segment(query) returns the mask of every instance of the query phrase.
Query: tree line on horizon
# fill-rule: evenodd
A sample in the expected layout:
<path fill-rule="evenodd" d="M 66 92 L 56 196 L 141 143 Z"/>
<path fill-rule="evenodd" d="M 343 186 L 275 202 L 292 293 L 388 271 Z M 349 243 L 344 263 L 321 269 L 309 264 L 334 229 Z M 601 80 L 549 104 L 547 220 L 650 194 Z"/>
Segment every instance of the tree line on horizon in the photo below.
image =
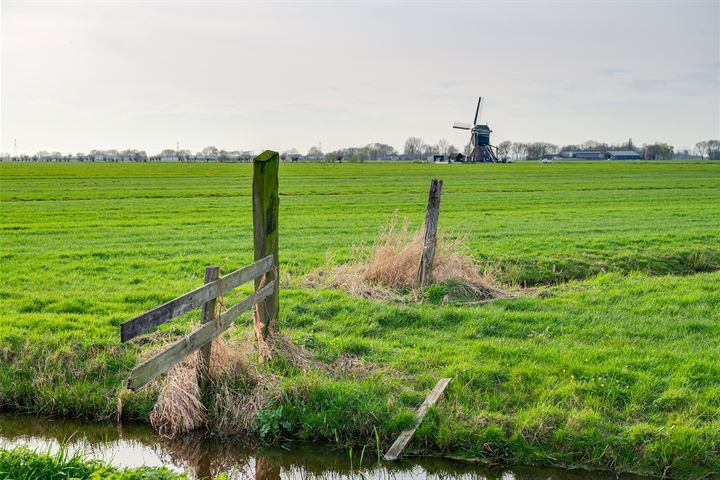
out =
<path fill-rule="evenodd" d="M 593 140 L 589 140 L 581 144 L 559 146 L 548 142 L 514 142 L 507 140 L 497 145 L 498 158 L 521 160 L 538 160 L 548 155 L 556 155 L 563 151 L 573 152 L 582 151 L 597 151 L 604 154 L 609 151 L 635 151 L 645 160 L 664 160 L 676 158 L 720 160 L 720 140 L 711 140 L 698 142 L 692 152 L 686 149 L 676 152 L 673 146 L 663 142 L 636 146 L 631 139 L 621 144 L 610 144 Z M 380 143 L 372 143 L 362 147 L 348 147 L 323 154 L 317 147 L 311 147 L 306 157 L 331 161 L 345 160 L 359 162 L 377 160 L 391 160 L 401 156 L 405 159 L 421 159 L 436 155 L 442 155 L 446 158 L 455 153 L 462 153 L 466 156 L 470 154 L 472 149 L 470 144 L 465 145 L 461 151 L 442 137 L 435 145 L 426 144 L 421 137 L 410 136 L 405 142 L 402 153 L 398 152 L 393 146 Z M 297 150 L 291 149 L 284 153 L 290 155 L 297 154 Z"/>
<path fill-rule="evenodd" d="M 620 144 L 611 144 L 590 140 L 580 144 L 559 146 L 548 142 L 514 142 L 507 140 L 497 145 L 498 157 L 503 159 L 526 160 L 538 160 L 550 155 L 556 155 L 563 151 L 596 151 L 604 153 L 615 150 L 624 150 L 637 152 L 644 160 L 664 160 L 676 158 L 720 160 L 720 140 L 710 140 L 698 142 L 692 152 L 686 149 L 676 152 L 673 146 L 661 142 L 636 146 L 630 138 L 627 142 Z M 59 152 L 40 151 L 33 155 L 21 155 L 14 157 L 6 154 L 1 158 L 5 161 L 36 162 L 81 161 L 90 162 L 135 162 L 139 163 L 165 161 L 192 162 L 202 161 L 209 162 L 249 162 L 256 154 L 251 150 L 223 150 L 213 146 L 208 146 L 194 154 L 189 150 L 165 149 L 155 155 L 149 155 L 143 150 L 129 149 L 91 150 L 88 154 L 82 153 L 64 155 Z M 454 153 L 470 154 L 472 147 L 468 144 L 460 151 L 453 145 L 443 138 L 433 145 L 428 144 L 420 137 L 411 136 L 405 141 L 402 153 L 395 149 L 392 145 L 376 142 L 359 147 L 348 147 L 324 152 L 317 146 L 310 147 L 307 153 L 303 155 L 293 148 L 282 151 L 281 158 L 286 161 L 296 161 L 301 160 L 327 162 L 359 162 L 385 160 L 418 160 L 436 155 L 448 157 Z"/>

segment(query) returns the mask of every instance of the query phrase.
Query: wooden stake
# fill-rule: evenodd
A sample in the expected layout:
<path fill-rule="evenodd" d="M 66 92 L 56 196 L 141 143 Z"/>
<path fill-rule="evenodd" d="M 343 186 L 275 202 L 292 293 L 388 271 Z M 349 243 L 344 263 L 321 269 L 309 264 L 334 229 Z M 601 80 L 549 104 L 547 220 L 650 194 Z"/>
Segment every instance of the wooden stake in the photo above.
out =
<path fill-rule="evenodd" d="M 420 262 L 418 274 L 418 283 L 421 288 L 427 287 L 432 281 L 432 270 L 436 247 L 436 237 L 439 214 L 441 192 L 443 180 L 432 179 L 430 185 L 426 214 L 424 240 L 423 250 Z"/>
<path fill-rule="evenodd" d="M 200 391 L 204 392 L 209 382 L 209 372 L 211 355 L 212 341 L 209 342 L 200 348 L 198 355 L 198 374 Z M 213 298 L 202 305 L 202 312 L 201 323 L 206 324 L 214 319 L 217 301 L 217 298 Z M 219 278 L 220 270 L 219 266 L 208 266 L 205 271 L 205 275 L 204 279 L 206 284 L 213 282 Z"/>
<path fill-rule="evenodd" d="M 409 442 L 422 421 L 428 409 L 436 403 L 451 380 L 451 378 L 442 378 L 437 384 L 417 411 L 415 423 L 413 427 L 402 432 L 384 456 L 384 460 L 394 460 L 400 457 L 403 450 Z"/>
<path fill-rule="evenodd" d="M 279 271 L 278 248 L 279 244 L 278 225 L 279 203 L 278 183 L 279 153 L 267 150 L 254 159 L 253 178 L 253 209 L 254 249 L 255 261 L 269 255 L 273 255 L 273 269 L 255 281 L 256 291 L 274 279 L 274 293 L 256 306 L 254 316 L 254 326 L 260 357 L 263 361 L 268 359 L 270 354 L 267 344 L 267 338 L 278 330 L 279 300 Z"/>

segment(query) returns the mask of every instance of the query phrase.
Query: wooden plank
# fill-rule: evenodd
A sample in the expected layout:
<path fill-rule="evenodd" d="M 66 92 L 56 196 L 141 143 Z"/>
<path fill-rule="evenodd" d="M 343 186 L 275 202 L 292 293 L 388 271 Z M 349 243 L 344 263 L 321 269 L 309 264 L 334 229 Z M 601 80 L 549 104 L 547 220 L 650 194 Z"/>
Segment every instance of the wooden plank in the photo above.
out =
<path fill-rule="evenodd" d="M 256 278 L 255 284 L 256 290 L 274 280 L 275 288 L 272 295 L 256 306 L 253 322 L 261 360 L 268 360 L 270 352 L 266 342 L 267 337 L 278 330 L 279 300 L 278 226 L 279 206 L 278 179 L 279 161 L 278 152 L 266 151 L 254 158 L 253 167 L 253 217 L 254 251 L 256 260 L 269 255 L 273 256 L 273 268 L 261 277 Z"/>
<path fill-rule="evenodd" d="M 258 277 L 267 273 L 273 268 L 274 263 L 274 259 L 273 255 L 267 255 L 251 264 L 228 274 L 219 279 L 222 285 L 222 293 L 227 292 Z"/>
<path fill-rule="evenodd" d="M 443 184 L 442 180 L 432 179 L 430 185 L 426 214 L 424 240 L 423 249 L 418 272 L 418 283 L 421 288 L 427 287 L 432 281 L 432 271 L 436 247 L 436 237 L 439 214 L 441 193 Z"/>
<path fill-rule="evenodd" d="M 269 255 L 245 267 L 239 269 L 227 275 L 178 297 L 121 324 L 121 342 L 125 342 L 180 315 L 200 306 L 212 299 L 242 284 L 246 283 L 268 272 L 273 266 L 273 257 Z"/>
<path fill-rule="evenodd" d="M 422 421 L 429 408 L 436 403 L 451 380 L 451 378 L 442 378 L 437 384 L 417 411 L 415 424 L 413 427 L 402 432 L 384 456 L 384 460 L 394 460 L 400 457 L 403 450 L 409 442 Z"/>
<path fill-rule="evenodd" d="M 200 391 L 204 392 L 209 382 L 209 376 L 210 362 L 212 350 L 212 340 L 201 347 L 198 353 L 198 374 Z M 207 302 L 202 307 L 201 324 L 206 324 L 213 320 L 215 316 L 215 311 L 217 303 L 217 298 L 213 298 Z M 205 272 L 205 277 L 204 279 L 206 284 L 210 283 L 218 279 L 220 270 L 218 266 L 207 266 Z"/>
<path fill-rule="evenodd" d="M 241 313 L 249 309 L 272 294 L 275 284 L 271 282 L 226 311 L 216 320 L 202 325 L 187 335 L 173 343 L 168 348 L 134 368 L 128 378 L 127 387 L 132 390 L 137 390 L 168 370 L 230 327 L 234 319 Z"/>

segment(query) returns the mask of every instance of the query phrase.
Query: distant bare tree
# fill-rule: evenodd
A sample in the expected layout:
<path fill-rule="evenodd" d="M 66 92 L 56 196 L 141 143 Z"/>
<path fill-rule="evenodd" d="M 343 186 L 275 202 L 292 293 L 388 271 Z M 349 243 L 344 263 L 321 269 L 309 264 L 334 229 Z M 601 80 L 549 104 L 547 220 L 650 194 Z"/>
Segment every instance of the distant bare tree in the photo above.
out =
<path fill-rule="evenodd" d="M 408 157 L 413 158 L 419 158 L 422 153 L 424 145 L 424 141 L 420 138 L 410 136 L 406 141 L 404 147 L 404 152 Z"/>
<path fill-rule="evenodd" d="M 201 152 L 202 156 L 217 156 L 219 155 L 219 151 L 217 147 L 213 146 L 208 146 L 204 148 L 203 148 Z"/>
<path fill-rule="evenodd" d="M 700 155 L 701 159 L 708 153 L 708 142 L 706 141 L 703 141 L 699 142 L 695 145 L 695 149 L 698 155 Z"/>
<path fill-rule="evenodd" d="M 644 145 L 641 151 L 641 154 L 645 160 L 665 160 L 673 158 L 674 151 L 673 147 L 665 143 L 654 143 L 656 144 Z"/>
<path fill-rule="evenodd" d="M 449 143 L 446 138 L 441 138 L 438 142 L 437 146 L 438 148 L 438 153 L 442 155 L 448 155 L 452 152 L 449 152 Z"/>
<path fill-rule="evenodd" d="M 514 142 L 516 143 L 513 143 L 511 148 L 512 152 L 515 157 L 516 160 L 521 160 L 519 159 L 524 158 L 527 153 L 527 145 L 523 143 L 518 142 Z"/>
<path fill-rule="evenodd" d="M 601 145 L 601 143 L 593 140 L 588 140 L 581 145 L 582 149 L 587 150 L 599 150 Z"/>
<path fill-rule="evenodd" d="M 319 147 L 315 146 L 313 146 L 308 150 L 307 157 L 312 158 L 318 160 L 322 158 L 323 154 Z"/>
<path fill-rule="evenodd" d="M 509 154 L 512 146 L 512 142 L 507 140 L 502 142 L 497 146 L 498 156 L 502 159 L 508 157 Z"/>
<path fill-rule="evenodd" d="M 713 160 L 720 160 L 720 140 L 710 140 L 706 142 L 707 146 L 706 151 L 707 151 L 708 159 Z"/>

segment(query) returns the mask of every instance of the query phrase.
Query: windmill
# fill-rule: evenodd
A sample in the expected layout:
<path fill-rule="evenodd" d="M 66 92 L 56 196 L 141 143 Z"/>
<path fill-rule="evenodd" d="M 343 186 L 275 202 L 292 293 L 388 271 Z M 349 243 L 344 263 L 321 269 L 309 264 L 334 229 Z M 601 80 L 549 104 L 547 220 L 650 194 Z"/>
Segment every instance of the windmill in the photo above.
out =
<path fill-rule="evenodd" d="M 498 159 L 494 149 L 497 148 L 490 144 L 490 134 L 492 131 L 487 124 L 478 124 L 479 119 L 482 107 L 482 97 L 479 97 L 474 120 L 472 125 L 460 122 L 455 122 L 452 128 L 471 131 L 471 136 L 470 143 L 473 148 L 468 158 L 468 162 L 475 163 L 497 163 Z"/>

